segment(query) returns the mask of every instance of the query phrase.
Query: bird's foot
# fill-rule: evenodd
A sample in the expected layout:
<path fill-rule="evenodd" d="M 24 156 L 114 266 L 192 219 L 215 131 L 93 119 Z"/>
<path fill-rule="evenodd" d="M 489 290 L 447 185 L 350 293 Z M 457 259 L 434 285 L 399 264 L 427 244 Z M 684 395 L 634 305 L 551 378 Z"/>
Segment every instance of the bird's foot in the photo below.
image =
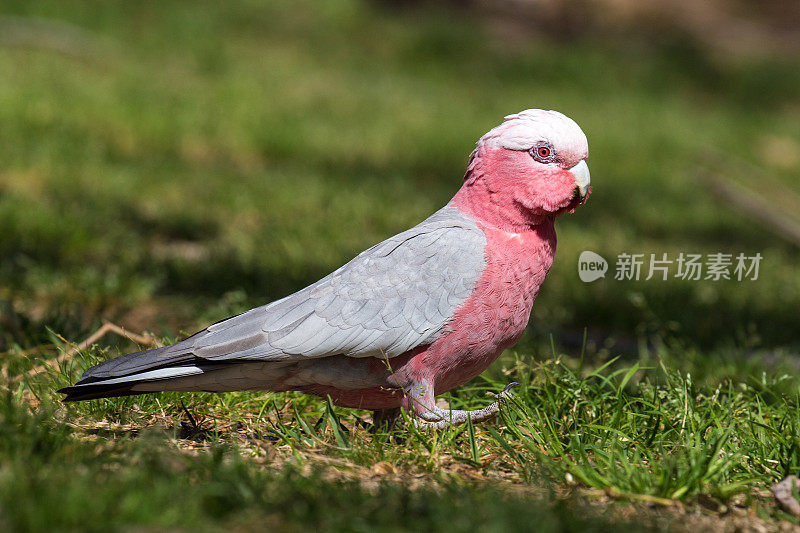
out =
<path fill-rule="evenodd" d="M 441 429 L 460 424 L 466 423 L 468 419 L 475 423 L 483 422 L 494 418 L 500 410 L 500 407 L 511 397 L 510 390 L 514 387 L 520 384 L 516 382 L 512 382 L 507 385 L 496 397 L 495 401 L 485 408 L 473 410 L 453 410 L 443 409 L 435 406 L 425 409 L 419 409 L 417 413 L 418 419 L 414 421 L 416 427 L 424 430 L 433 429 Z"/>

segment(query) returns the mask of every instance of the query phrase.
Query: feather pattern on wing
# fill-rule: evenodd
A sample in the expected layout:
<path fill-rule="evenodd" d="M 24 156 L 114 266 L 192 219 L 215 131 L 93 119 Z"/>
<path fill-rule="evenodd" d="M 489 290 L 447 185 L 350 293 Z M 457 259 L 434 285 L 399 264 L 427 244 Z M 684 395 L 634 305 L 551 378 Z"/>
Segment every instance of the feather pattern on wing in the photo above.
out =
<path fill-rule="evenodd" d="M 452 207 L 445 207 L 418 225 L 368 249 L 345 265 L 316 283 L 280 300 L 219 322 L 188 338 L 170 346 L 133 353 L 107 361 L 86 371 L 79 383 L 84 384 L 161 368 L 189 365 L 227 364 L 239 360 L 266 361 L 293 361 L 337 355 L 390 358 L 434 341 L 443 331 L 456 309 L 471 295 L 486 264 L 485 253 L 486 237 L 473 220 Z"/>
<path fill-rule="evenodd" d="M 185 347 L 200 358 L 219 361 L 237 359 L 268 360 L 289 360 L 342 354 L 355 357 L 394 357 L 418 346 L 430 343 L 440 334 L 457 307 L 468 298 L 485 266 L 485 236 L 472 220 L 451 207 L 446 207 L 418 225 L 370 248 L 322 280 L 284 299 L 218 323 L 186 340 L 192 343 Z"/>

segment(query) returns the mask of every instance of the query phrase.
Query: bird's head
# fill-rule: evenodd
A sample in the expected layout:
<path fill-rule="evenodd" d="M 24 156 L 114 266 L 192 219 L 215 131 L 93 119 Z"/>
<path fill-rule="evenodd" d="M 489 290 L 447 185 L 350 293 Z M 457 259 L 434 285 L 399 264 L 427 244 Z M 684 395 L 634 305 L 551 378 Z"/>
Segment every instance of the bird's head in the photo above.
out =
<path fill-rule="evenodd" d="M 588 154 L 587 138 L 579 126 L 572 120 L 559 112 L 531 109 L 505 117 L 504 122 L 481 137 L 471 157 L 464 186 L 454 200 L 458 201 L 460 195 L 468 197 L 463 199 L 481 212 L 473 213 L 489 222 L 517 225 L 531 225 L 573 210 L 585 201 L 590 192 L 590 176 L 586 161 Z"/>

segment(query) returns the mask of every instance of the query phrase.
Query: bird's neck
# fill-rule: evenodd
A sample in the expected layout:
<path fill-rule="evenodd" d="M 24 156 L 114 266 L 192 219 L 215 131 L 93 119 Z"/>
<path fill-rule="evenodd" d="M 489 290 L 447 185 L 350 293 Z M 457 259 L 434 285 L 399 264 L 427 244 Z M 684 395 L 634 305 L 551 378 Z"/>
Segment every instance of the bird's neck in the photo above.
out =
<path fill-rule="evenodd" d="M 520 234 L 531 232 L 538 232 L 544 229 L 554 228 L 554 217 L 541 215 L 532 213 L 519 203 L 515 201 L 510 191 L 491 187 L 485 176 L 485 166 L 480 157 L 473 156 L 471 160 L 465 176 L 463 185 L 449 203 L 463 213 L 471 217 L 484 225 L 511 233 Z"/>

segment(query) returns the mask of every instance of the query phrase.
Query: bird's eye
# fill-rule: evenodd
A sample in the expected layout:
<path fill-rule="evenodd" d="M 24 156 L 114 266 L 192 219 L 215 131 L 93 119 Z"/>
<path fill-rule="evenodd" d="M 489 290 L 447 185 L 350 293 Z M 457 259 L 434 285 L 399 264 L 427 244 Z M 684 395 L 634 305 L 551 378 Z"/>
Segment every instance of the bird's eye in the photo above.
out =
<path fill-rule="evenodd" d="M 555 153 L 551 145 L 545 142 L 541 142 L 530 149 L 530 153 L 533 158 L 537 161 L 541 163 L 550 163 L 556 160 Z"/>

